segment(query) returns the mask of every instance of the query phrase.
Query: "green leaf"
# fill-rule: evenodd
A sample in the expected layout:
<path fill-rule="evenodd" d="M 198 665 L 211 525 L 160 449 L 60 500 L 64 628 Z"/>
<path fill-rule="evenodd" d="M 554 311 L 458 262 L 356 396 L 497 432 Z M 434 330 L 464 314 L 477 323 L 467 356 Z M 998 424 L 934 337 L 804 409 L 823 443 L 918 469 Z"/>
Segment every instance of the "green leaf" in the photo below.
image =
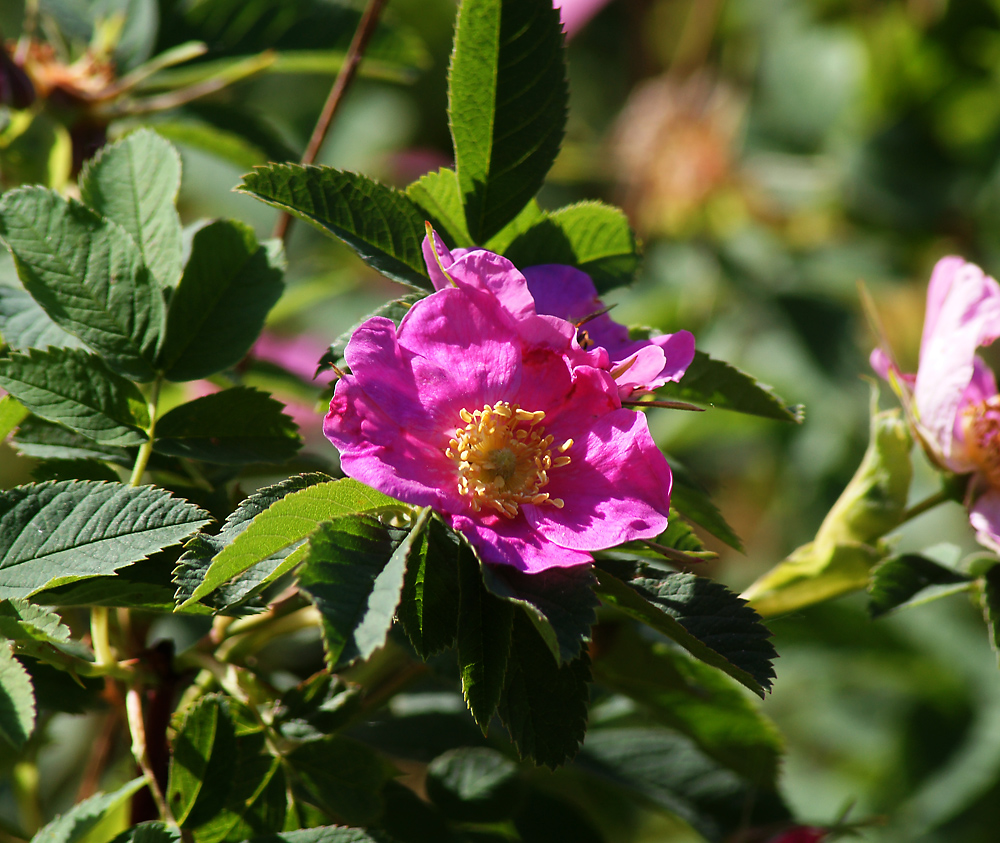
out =
<path fill-rule="evenodd" d="M 14 349 L 57 347 L 64 348 L 83 348 L 84 344 L 75 336 L 65 331 L 55 323 L 35 300 L 24 290 L 18 287 L 10 287 L 0 286 L 0 332 L 4 343 Z"/>
<path fill-rule="evenodd" d="M 653 805 L 685 821 L 711 843 L 721 843 L 739 830 L 789 820 L 789 811 L 775 793 L 754 788 L 734 773 L 721 768 L 683 736 L 662 729 L 644 728 L 604 728 L 591 730 L 575 766 L 613 784 L 635 797 L 640 804 Z"/>
<path fill-rule="evenodd" d="M 585 734 L 588 702 L 588 684 L 591 679 L 589 654 L 585 649 L 575 661 L 559 666 L 535 627 L 523 613 L 517 613 L 514 619 L 510 658 L 499 711 L 500 717 L 522 759 L 530 758 L 553 769 L 563 764 L 575 755 Z"/>
<path fill-rule="evenodd" d="M 524 785 L 520 778 L 518 765 L 495 750 L 487 747 L 463 747 L 441 754 L 427 766 L 426 795 L 451 819 L 458 822 L 489 823 L 501 822 L 512 817 L 517 811 L 523 797 Z"/>
<path fill-rule="evenodd" d="M 393 768 L 372 750 L 363 744 L 343 737 L 329 737 L 323 740 L 307 743 L 294 750 L 287 758 L 294 775 L 304 789 L 307 799 L 337 819 L 346 823 L 361 825 L 375 823 L 381 813 L 383 804 L 380 792 L 383 785 L 393 774 Z"/>
<path fill-rule="evenodd" d="M 620 209 L 595 201 L 585 201 L 545 214 L 528 229 L 513 239 L 503 253 L 520 268 L 543 264 L 559 264 L 575 266 L 591 277 L 599 293 L 631 283 L 638 268 L 640 256 L 638 243 L 625 215 Z"/>
<path fill-rule="evenodd" d="M 694 359 L 679 383 L 670 383 L 659 389 L 657 395 L 664 398 L 683 401 L 784 421 L 800 423 L 804 417 L 804 411 L 801 405 L 789 405 L 773 393 L 770 388 L 727 363 L 712 358 L 703 352 L 696 351 Z"/>
<path fill-rule="evenodd" d="M 284 253 L 280 243 L 275 240 L 260 246 L 250 226 L 231 220 L 218 220 L 198 230 L 193 237 L 190 255 L 179 284 L 170 301 L 165 339 L 158 362 L 169 380 L 182 381 L 199 379 L 235 365 L 247 354 L 263 328 L 267 314 L 283 292 Z"/>
<path fill-rule="evenodd" d="M 664 574 L 649 568 L 641 568 L 638 576 L 626 575 L 626 582 L 599 567 L 596 571 L 599 583 L 597 592 L 601 599 L 671 638 L 700 660 L 723 671 L 762 697 L 771 684 L 774 674 L 771 662 L 777 655 L 769 641 L 770 633 L 761 623 L 757 613 L 719 583 L 687 573 Z"/>
<path fill-rule="evenodd" d="M 379 307 L 340 335 L 331 345 L 327 352 L 321 357 L 317 364 L 318 368 L 343 365 L 344 355 L 347 345 L 354 333 L 361 324 L 371 318 L 377 316 L 392 319 L 397 328 L 405 315 L 415 303 L 426 296 L 422 293 L 414 293 L 389 302 Z"/>
<path fill-rule="evenodd" d="M 364 829 L 339 826 L 321 826 L 312 828 L 302 829 L 275 834 L 253 837 L 246 843 L 394 843 L 391 839 L 377 832 Z"/>
<path fill-rule="evenodd" d="M 506 255 L 508 249 L 513 241 L 546 218 L 546 214 L 535 199 L 531 199 L 519 213 L 496 234 L 489 238 L 484 245 L 487 249 L 496 253 Z"/>
<path fill-rule="evenodd" d="M 475 244 L 468 232 L 457 176 L 454 170 L 442 168 L 436 171 L 427 173 L 406 188 L 406 194 L 423 212 L 450 248 L 471 248 Z"/>
<path fill-rule="evenodd" d="M 58 614 L 47 610 L 21 598 L 0 601 L 0 637 L 15 641 L 33 641 L 67 643 L 70 639 L 71 633 Z"/>
<path fill-rule="evenodd" d="M 299 742 L 321 740 L 344 727 L 360 712 L 363 698 L 363 689 L 325 671 L 316 674 L 283 694 L 273 713 L 272 725 L 286 738 Z"/>
<path fill-rule="evenodd" d="M 147 404 L 142 394 L 132 382 L 116 374 L 96 355 L 81 349 L 51 348 L 44 351 L 32 348 L 25 354 L 15 353 L 0 360 L 0 385 L 37 416 L 61 424 L 99 443 L 114 446 L 140 445 L 148 439 L 144 430 L 149 424 Z"/>
<path fill-rule="evenodd" d="M 579 566 L 571 568 L 555 568 L 534 574 L 525 574 L 509 566 L 484 565 L 482 571 L 484 584 L 491 593 L 522 608 L 533 623 L 557 661 L 561 664 L 575 660 L 590 637 L 591 629 L 597 618 L 595 610 L 600 602 L 593 591 L 597 581 L 590 566 Z"/>
<path fill-rule="evenodd" d="M 180 831 L 177 827 L 158 821 L 148 821 L 134 826 L 122 832 L 111 841 L 111 843 L 180 843 L 181 837 Z"/>
<path fill-rule="evenodd" d="M 384 526 L 374 517 L 362 515 L 343 516 L 321 525 L 309 538 L 305 564 L 299 575 L 299 585 L 320 612 L 327 660 L 331 671 L 337 671 L 359 659 L 365 660 L 384 645 L 400 599 L 406 565 L 406 556 L 423 527 L 429 510 L 425 510 L 405 540 L 401 531 Z"/>
<path fill-rule="evenodd" d="M 43 589 L 95 576 L 106 575 L 181 541 L 209 521 L 207 513 L 186 501 L 175 498 L 164 490 L 148 486 L 136 488 L 114 483 L 83 481 L 64 481 L 15 487 L 0 494 L 0 598 L 25 597 Z"/>
<path fill-rule="evenodd" d="M 668 529 L 656 539 L 657 543 L 684 552 L 693 554 L 705 552 L 705 545 L 692 528 L 672 506 L 668 515 Z"/>
<path fill-rule="evenodd" d="M 1000 565 L 994 565 L 986 573 L 982 579 L 982 603 L 984 615 L 989 629 L 991 646 L 996 654 L 1000 657 Z"/>
<path fill-rule="evenodd" d="M 248 387 L 233 387 L 183 404 L 166 413 L 157 423 L 154 449 L 160 453 L 220 464 L 241 464 L 259 462 L 283 462 L 293 457 L 302 445 L 294 421 L 282 412 L 284 405 L 267 394 Z"/>
<path fill-rule="evenodd" d="M 54 192 L 35 187 L 7 191 L 0 200 L 0 232 L 14 256 L 19 276 L 26 289 L 60 327 L 74 335 L 103 357 L 106 363 L 119 374 L 141 382 L 154 378 L 153 362 L 164 331 L 164 304 L 161 290 L 148 272 L 131 237 L 119 226 L 73 200 L 67 201 Z"/>
<path fill-rule="evenodd" d="M 707 493 L 695 486 L 675 464 L 671 462 L 675 481 L 672 487 L 670 503 L 682 516 L 700 526 L 713 536 L 734 549 L 743 552 L 744 550 L 742 542 L 713 503 Z"/>
<path fill-rule="evenodd" d="M 409 552 L 398 616 L 411 643 L 420 657 L 425 659 L 453 645 L 457 636 L 459 601 L 458 574 L 458 560 L 465 548 L 460 538 L 443 523 L 438 515 L 431 513 L 426 528 L 420 534 Z"/>
<path fill-rule="evenodd" d="M 32 479 L 36 482 L 72 480 L 93 480 L 115 482 L 120 482 L 121 478 L 120 474 L 106 463 L 91 459 L 64 460 L 57 459 L 41 461 L 32 469 Z"/>
<path fill-rule="evenodd" d="M 29 415 L 29 411 L 11 395 L 0 397 L 0 440 L 5 440 L 15 428 L 23 422 Z"/>
<path fill-rule="evenodd" d="M 34 693 L 30 676 L 20 662 L 13 656 L 9 645 L 0 638 L 0 737 L 18 751 L 22 748 L 34 729 L 36 713 Z"/>
<path fill-rule="evenodd" d="M 512 603 L 499 599 L 485 589 L 479 563 L 472 551 L 463 543 L 458 559 L 459 602 L 457 632 L 457 651 L 464 698 L 473 717 L 485 735 L 501 697 L 511 644 L 512 627 L 515 611 Z"/>
<path fill-rule="evenodd" d="M 253 520 L 277 501 L 289 494 L 322 483 L 334 482 L 328 475 L 316 472 L 296 476 L 276 484 L 258 490 L 243 500 L 228 517 L 216 535 L 198 533 L 185 544 L 185 552 L 178 561 L 173 578 L 177 588 L 175 598 L 179 604 L 187 604 L 193 593 L 204 580 L 214 558 L 248 528 Z M 249 568 L 235 580 L 221 585 L 213 594 L 212 606 L 219 611 L 241 604 L 278 576 L 284 568 L 283 563 L 301 542 L 282 548 Z"/>
<path fill-rule="evenodd" d="M 179 608 L 183 608 L 209 594 L 224 583 L 235 578 L 255 565 L 284 550 L 300 543 L 314 533 L 320 525 L 339 516 L 400 506 L 398 502 L 350 478 L 315 484 L 283 495 L 263 512 L 254 516 L 251 524 L 237 535 L 214 559 L 202 582 Z"/>
<path fill-rule="evenodd" d="M 145 785 L 145 779 L 139 776 L 112 793 L 99 793 L 73 806 L 70 810 L 54 819 L 37 832 L 32 838 L 31 843 L 83 843 L 91 832 L 105 819 L 117 811 L 137 792 Z"/>
<path fill-rule="evenodd" d="M 135 461 L 135 451 L 120 447 L 101 444 L 70 430 L 62 425 L 46 421 L 30 415 L 19 426 L 12 440 L 19 453 L 43 460 L 57 459 L 66 460 L 88 460 L 92 459 L 110 462 L 123 467 L 131 467 Z"/>
<path fill-rule="evenodd" d="M 121 225 L 137 245 L 142 261 L 161 286 L 173 286 L 180 276 L 182 255 L 181 224 L 175 206 L 181 179 L 181 159 L 175 148 L 153 131 L 141 129 L 104 148 L 84 166 L 79 181 L 82 200 L 103 216 Z"/>
<path fill-rule="evenodd" d="M 361 175 L 330 168 L 292 164 L 270 164 L 245 175 L 238 190 L 302 219 L 348 244 L 370 266 L 396 281 L 420 289 L 432 289 L 420 246 L 425 235 L 424 214 L 405 194 Z"/>
<path fill-rule="evenodd" d="M 449 119 L 456 159 L 456 168 L 472 242 L 483 243 L 514 217 L 538 191 L 559 150 L 566 118 L 568 94 L 563 53 L 563 38 L 559 14 L 551 5 L 533 0 L 467 0 L 460 6 L 449 76 Z"/>
<path fill-rule="evenodd" d="M 877 618 L 893 610 L 907 606 L 916 605 L 950 594 L 969 589 L 974 584 L 970 578 L 920 554 L 904 554 L 886 559 L 873 569 L 868 587 L 869 597 L 868 609 L 872 618 Z"/>
<path fill-rule="evenodd" d="M 687 735 L 708 755 L 720 764 L 736 772 L 753 784 L 770 789 L 775 789 L 782 751 L 782 740 L 775 726 L 761 714 L 758 707 L 737 686 L 718 671 L 666 644 L 648 640 L 629 624 L 612 625 L 602 637 L 594 663 L 595 679 L 605 687 L 625 694 L 645 706 L 658 721 Z"/>
<path fill-rule="evenodd" d="M 176 821 L 183 827 L 193 827 L 208 819 L 225 797 L 230 782 L 235 772 L 233 763 L 236 750 L 236 730 L 226 699 L 222 695 L 212 694 L 198 699 L 185 713 L 173 743 L 173 750 L 170 760 L 168 784 L 165 796 Z"/>

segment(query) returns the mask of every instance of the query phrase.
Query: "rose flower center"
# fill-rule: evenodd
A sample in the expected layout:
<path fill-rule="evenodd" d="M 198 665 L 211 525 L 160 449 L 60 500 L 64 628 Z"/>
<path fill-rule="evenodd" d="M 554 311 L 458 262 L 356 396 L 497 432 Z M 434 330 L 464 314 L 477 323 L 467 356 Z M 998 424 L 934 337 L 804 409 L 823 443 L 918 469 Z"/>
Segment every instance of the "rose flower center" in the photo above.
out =
<path fill-rule="evenodd" d="M 992 487 L 1000 489 L 1000 396 L 994 396 L 983 402 L 967 407 L 964 411 L 962 425 L 969 457 L 978 465 Z"/>
<path fill-rule="evenodd" d="M 456 429 L 444 453 L 457 464 L 458 492 L 469 499 L 472 509 L 477 512 L 487 506 L 510 518 L 515 518 L 521 504 L 564 506 L 564 501 L 540 490 L 548 483 L 550 470 L 568 464 L 571 457 L 552 454 L 553 437 L 546 434 L 541 422 L 546 418 L 543 411 L 525 411 L 516 404 L 501 401 L 471 412 L 463 408 L 459 415 L 465 425 Z M 562 454 L 572 446 L 574 440 L 568 439 L 554 450 Z"/>

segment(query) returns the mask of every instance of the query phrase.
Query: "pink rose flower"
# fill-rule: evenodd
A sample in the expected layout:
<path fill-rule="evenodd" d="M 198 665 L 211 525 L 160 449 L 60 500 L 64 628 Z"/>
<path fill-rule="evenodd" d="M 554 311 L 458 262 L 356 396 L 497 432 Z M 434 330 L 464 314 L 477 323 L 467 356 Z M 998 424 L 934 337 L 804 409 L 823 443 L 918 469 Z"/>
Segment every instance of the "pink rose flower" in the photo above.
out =
<path fill-rule="evenodd" d="M 391 320 L 375 316 L 356 329 L 344 354 L 351 373 L 338 380 L 323 431 L 340 452 L 344 473 L 404 502 L 436 509 L 452 528 L 464 534 L 486 562 L 510 565 L 529 573 L 592 562 L 588 552 L 659 534 L 666 527 L 671 485 L 670 467 L 650 436 L 644 415 L 621 407 L 616 384 L 606 371 L 580 363 L 581 350 L 573 348 L 574 326 L 561 320 L 535 314 L 529 296 L 519 308 L 506 308 L 490 290 L 522 287 L 523 276 L 495 254 L 478 252 L 465 263 L 483 272 L 486 289 L 467 284 L 446 287 L 413 305 L 397 328 Z"/>
<path fill-rule="evenodd" d="M 929 285 L 917 375 L 898 373 L 882 348 L 872 351 L 871 366 L 886 379 L 892 370 L 912 413 L 916 433 L 930 458 L 942 468 L 957 474 L 971 474 L 965 503 L 979 543 L 1000 553 L 1000 398 L 994 374 L 976 354 L 978 348 L 992 343 L 1000 334 L 1000 285 L 978 267 L 958 257 L 945 257 L 936 264 Z"/>
<path fill-rule="evenodd" d="M 436 258 L 428 237 L 423 242 L 424 255 L 434 287 L 439 290 L 453 285 L 488 290 L 509 310 L 529 316 L 557 317 L 557 324 L 571 323 L 577 327 L 574 348 L 592 353 L 576 357 L 580 362 L 609 370 L 617 384 L 620 396 L 624 401 L 652 391 L 668 382 L 679 380 L 693 360 L 695 351 L 694 337 L 688 330 L 657 336 L 647 340 L 630 340 L 627 328 L 611 319 L 590 277 L 574 267 L 553 264 L 529 267 L 520 272 L 507 259 L 483 249 L 449 251 L 435 233 Z M 482 271 L 487 264 L 497 267 L 495 271 Z"/>

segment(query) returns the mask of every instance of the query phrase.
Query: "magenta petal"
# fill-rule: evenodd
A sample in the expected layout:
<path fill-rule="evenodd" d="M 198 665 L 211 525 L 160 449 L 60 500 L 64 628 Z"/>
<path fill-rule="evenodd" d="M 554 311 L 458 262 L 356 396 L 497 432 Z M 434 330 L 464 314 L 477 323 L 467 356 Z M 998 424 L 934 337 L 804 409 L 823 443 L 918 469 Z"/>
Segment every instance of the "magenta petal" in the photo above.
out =
<path fill-rule="evenodd" d="M 585 551 L 610 547 L 634 539 L 655 537 L 666 528 L 672 480 L 669 466 L 650 436 L 645 416 L 628 410 L 617 410 L 600 417 L 588 431 L 578 436 L 566 453 L 573 460 L 570 464 L 550 471 L 550 482 L 543 490 L 565 502 L 561 510 L 551 505 L 527 506 L 523 508 L 526 519 L 546 538 L 561 546 Z"/>
<path fill-rule="evenodd" d="M 457 285 L 490 292 L 494 295 L 503 307 L 517 320 L 536 315 L 535 303 L 530 293 L 524 277 L 508 259 L 485 250 L 473 250 L 464 254 L 448 267 L 448 273 Z"/>
<path fill-rule="evenodd" d="M 692 333 L 684 329 L 675 333 L 653 337 L 651 342 L 663 349 L 666 360 L 665 365 L 659 376 L 663 383 L 679 381 L 693 361 L 695 354 L 695 339 Z"/>
<path fill-rule="evenodd" d="M 522 519 L 509 520 L 498 516 L 491 516 L 474 520 L 461 515 L 452 515 L 451 526 L 467 537 L 483 560 L 488 563 L 509 565 L 527 573 L 536 573 L 552 568 L 566 568 L 593 562 L 589 554 L 556 545 L 544 539 Z"/>
<path fill-rule="evenodd" d="M 976 538 L 979 543 L 993 552 L 1000 554 L 1000 491 L 991 488 L 977 499 L 969 511 L 969 520 L 976 533 Z"/>
<path fill-rule="evenodd" d="M 555 264 L 547 264 L 525 268 L 523 272 L 529 290 L 534 300 L 537 312 L 554 316 L 576 323 L 605 307 L 598 297 L 596 289 L 590 276 L 574 267 Z"/>

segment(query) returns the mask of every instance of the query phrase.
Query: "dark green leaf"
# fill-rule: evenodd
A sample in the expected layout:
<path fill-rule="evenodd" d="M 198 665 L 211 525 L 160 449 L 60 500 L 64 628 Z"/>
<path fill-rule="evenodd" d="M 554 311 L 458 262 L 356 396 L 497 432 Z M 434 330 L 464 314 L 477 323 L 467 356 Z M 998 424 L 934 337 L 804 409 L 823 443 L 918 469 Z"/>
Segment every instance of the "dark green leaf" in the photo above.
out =
<path fill-rule="evenodd" d="M 121 478 L 120 474 L 106 463 L 91 459 L 64 460 L 56 459 L 42 461 L 36 464 L 32 471 L 32 479 L 36 482 L 72 480 L 90 480 L 116 482 L 120 482 Z"/>
<path fill-rule="evenodd" d="M 518 268 L 544 264 L 559 264 L 575 266 L 591 277 L 600 294 L 632 282 L 639 264 L 639 247 L 625 215 L 620 209 L 594 201 L 586 201 L 548 213 L 513 240 L 503 252 Z"/>
<path fill-rule="evenodd" d="M 256 491 L 242 501 L 234 512 L 229 515 L 217 534 L 211 535 L 200 533 L 189 540 L 174 572 L 174 581 L 177 586 L 176 599 L 179 604 L 188 602 L 200 584 L 204 582 L 213 558 L 248 528 L 253 520 L 273 504 L 287 495 L 318 484 L 334 482 L 332 478 L 319 472 L 296 476 Z M 210 604 L 217 609 L 224 609 L 241 604 L 274 578 L 282 563 L 299 544 L 293 544 L 278 549 L 275 553 L 253 565 L 235 580 L 222 584 L 214 593 Z"/>
<path fill-rule="evenodd" d="M 417 653 L 425 660 L 455 643 L 458 626 L 459 596 L 458 577 L 458 560 L 462 553 L 467 551 L 461 539 L 443 523 L 437 515 L 431 514 L 426 527 L 413 545 L 409 554 L 398 616 L 409 639 Z"/>
<path fill-rule="evenodd" d="M 324 524 L 309 538 L 305 564 L 299 575 L 299 585 L 320 611 L 327 659 L 330 669 L 336 671 L 359 659 L 366 659 L 384 644 L 400 599 L 408 551 L 421 529 L 420 522 L 405 540 L 401 531 L 387 527 L 371 516 L 354 515 L 341 517 Z"/>
<path fill-rule="evenodd" d="M 472 716 L 485 734 L 501 697 L 511 644 L 511 635 L 515 612 L 513 604 L 496 597 L 484 588 L 479 561 L 463 541 L 458 557 L 459 602 L 457 632 L 457 651 L 462 680 L 463 694 Z"/>
<path fill-rule="evenodd" d="M 740 829 L 788 819 L 791 815 L 774 792 L 756 790 L 732 772 L 722 769 L 682 736 L 660 729 L 633 728 L 591 729 L 575 765 L 616 785 L 645 804 L 650 803 L 686 821 L 711 843 L 719 843 Z"/>
<path fill-rule="evenodd" d="M 546 214 L 535 199 L 531 199 L 519 213 L 496 234 L 489 238 L 484 245 L 487 249 L 496 253 L 506 255 L 508 249 L 513 241 L 528 231 L 534 226 L 546 219 Z"/>
<path fill-rule="evenodd" d="M 461 195 L 455 171 L 447 168 L 442 168 L 436 171 L 427 173 L 407 187 L 406 194 L 423 212 L 450 248 L 468 248 L 475 245 L 467 229 Z"/>
<path fill-rule="evenodd" d="M 972 584 L 971 579 L 920 554 L 904 554 L 886 559 L 873 569 L 868 587 L 869 595 L 869 613 L 875 619 L 894 609 L 923 602 L 970 588 Z"/>
<path fill-rule="evenodd" d="M 235 771 L 236 731 L 227 701 L 222 695 L 212 694 L 197 700 L 185 713 L 173 743 L 168 784 L 165 796 L 176 820 L 182 827 L 194 827 L 209 819 L 224 800 Z"/>
<path fill-rule="evenodd" d="M 250 226 L 231 220 L 218 220 L 198 230 L 194 236 L 190 255 L 179 284 L 171 299 L 168 313 L 166 337 L 158 361 L 170 381 L 186 381 L 206 377 L 236 364 L 246 355 L 262 330 L 268 312 L 281 296 L 285 263 L 282 247 L 276 240 L 260 246 Z"/>
<path fill-rule="evenodd" d="M 457 843 L 455 835 L 450 831 L 445 817 L 435 806 L 421 798 L 409 788 L 394 781 L 386 782 L 382 792 L 385 807 L 380 826 L 399 843 Z"/>
<path fill-rule="evenodd" d="M 685 522 L 677 511 L 672 506 L 669 512 L 668 529 L 656 539 L 656 543 L 687 553 L 700 553 L 705 551 L 705 546 L 689 524 Z"/>
<path fill-rule="evenodd" d="M 467 0 L 460 6 L 449 78 L 449 119 L 468 230 L 473 242 L 482 243 L 496 233 L 520 211 L 538 191 L 559 150 L 566 118 L 568 95 L 563 53 L 563 36 L 558 12 L 550 4 L 529 0 Z"/>
<path fill-rule="evenodd" d="M 597 581 L 590 566 L 579 566 L 571 568 L 554 568 L 535 574 L 525 574 L 509 566 L 497 566 L 483 565 L 483 582 L 491 593 L 523 608 L 560 665 L 578 657 L 584 645 L 590 638 L 591 627 L 596 621 L 596 608 L 600 603 L 593 590 Z"/>
<path fill-rule="evenodd" d="M 98 460 L 110 462 L 123 467 L 131 467 L 135 461 L 135 452 L 125 448 L 100 444 L 61 425 L 30 416 L 19 426 L 13 438 L 13 443 L 20 453 L 43 460 L 51 459 L 68 460 Z"/>
<path fill-rule="evenodd" d="M 303 483 L 302 487 L 284 492 L 262 512 L 252 516 L 253 523 L 232 538 L 213 560 L 203 580 L 180 608 L 202 598 L 227 581 L 233 579 L 252 567 L 300 543 L 316 531 L 321 524 L 343 515 L 400 506 L 398 502 L 350 478 L 322 483 Z"/>
<path fill-rule="evenodd" d="M 347 682 L 326 672 L 321 672 L 286 692 L 281 698 L 274 711 L 273 725 L 284 737 L 297 741 L 321 740 L 345 726 L 360 710 L 363 693 L 361 687 Z"/>
<path fill-rule="evenodd" d="M 135 488 L 113 483 L 84 481 L 64 481 L 16 487 L 0 494 L 0 568 L 3 584 L 0 588 L 0 597 L 25 597 L 43 589 L 93 576 L 106 575 L 143 559 L 152 553 L 179 542 L 208 522 L 207 512 L 154 486 Z"/>
<path fill-rule="evenodd" d="M 119 224 L 132 238 L 138 249 L 142 261 L 156 280 L 163 286 L 175 285 L 180 275 L 182 254 L 181 225 L 175 206 L 181 179 L 181 162 L 179 154 L 168 142 L 149 129 L 134 131 L 118 142 L 105 147 L 85 165 L 79 180 L 83 201 L 103 216 Z"/>
<path fill-rule="evenodd" d="M 395 843 L 392 839 L 378 832 L 363 829 L 338 826 L 321 826 L 267 835 L 257 836 L 250 839 L 247 843 Z"/>
<path fill-rule="evenodd" d="M 550 843 L 561 839 L 578 843 L 606 843 L 605 838 L 587 818 L 581 807 L 570 801 L 540 790 L 533 790 L 528 795 L 522 808 L 514 819 L 514 824 L 522 843 Z"/>
<path fill-rule="evenodd" d="M 358 742 L 342 737 L 330 737 L 323 740 L 303 744 L 287 757 L 294 775 L 302 785 L 308 799 L 338 820 L 352 824 L 363 825 L 376 822 L 383 808 L 380 790 L 393 773 L 391 766 L 369 748 Z"/>
<path fill-rule="evenodd" d="M 990 643 L 995 653 L 1000 654 L 1000 564 L 993 566 L 987 571 L 982 580 L 982 602 L 984 614 L 990 633 Z"/>
<path fill-rule="evenodd" d="M 373 317 L 378 316 L 391 319 L 398 327 L 404 316 L 415 303 L 426 296 L 421 293 L 414 293 L 389 302 L 381 306 L 339 336 L 331 345 L 329 349 L 317 362 L 320 369 L 334 365 L 339 366 L 343 364 L 344 353 L 348 343 L 357 328 L 365 321 Z"/>
<path fill-rule="evenodd" d="M 160 288 L 144 266 L 135 243 L 121 227 L 73 200 L 67 201 L 54 192 L 30 186 L 7 192 L 0 200 L 0 235 L 13 253 L 23 285 L 58 325 L 99 353 L 113 370 L 136 381 L 151 380 L 154 376 L 153 362 L 164 331 L 164 303 Z"/>
<path fill-rule="evenodd" d="M 180 843 L 181 838 L 180 831 L 176 826 L 172 826 L 158 821 L 152 821 L 139 824 L 124 831 L 114 838 L 110 843 Z"/>
<path fill-rule="evenodd" d="M 58 816 L 37 832 L 32 838 L 31 843 L 82 843 L 90 832 L 108 815 L 118 810 L 139 790 L 145 785 L 145 779 L 139 776 L 112 793 L 99 793 L 77 804 L 64 814 Z"/>
<path fill-rule="evenodd" d="M 293 457 L 302 444 L 294 421 L 282 412 L 284 405 L 267 394 L 247 387 L 233 387 L 183 404 L 166 413 L 157 423 L 154 449 L 160 453 L 221 464 L 241 464 L 259 462 L 282 462 Z"/>
<path fill-rule="evenodd" d="M 33 658 L 25 658 L 22 662 L 30 674 L 38 710 L 76 714 L 103 707 L 105 704 L 100 695 L 105 686 L 103 677 L 82 677 Z"/>
<path fill-rule="evenodd" d="M 433 289 L 421 252 L 421 243 L 425 235 L 424 214 L 405 194 L 361 175 L 324 167 L 272 164 L 247 174 L 238 190 L 307 221 L 351 246 L 366 263 L 396 281 L 416 288 Z"/>
<path fill-rule="evenodd" d="M 428 797 L 451 819 L 458 822 L 491 823 L 504 821 L 516 813 L 523 795 L 524 786 L 520 778 L 518 765 L 495 750 L 487 747 L 469 747 L 449 751 L 434 759 L 427 769 L 426 789 Z"/>
<path fill-rule="evenodd" d="M 52 348 L 44 351 L 32 348 L 25 354 L 15 353 L 0 360 L 0 385 L 13 395 L 36 416 L 59 423 L 101 444 L 113 446 L 141 445 L 148 438 L 144 430 L 149 424 L 147 404 L 142 394 L 132 382 L 116 374 L 104 364 L 100 357 L 82 349 Z"/>
<path fill-rule="evenodd" d="M 600 568 L 596 571 L 599 582 L 597 591 L 600 598 L 671 638 L 700 660 L 722 670 L 762 697 L 775 675 L 771 662 L 777 655 L 769 640 L 770 632 L 762 625 L 756 612 L 741 599 L 716 582 L 687 573 L 668 574 L 648 568 L 640 569 L 639 575 L 624 574 L 625 581 Z"/>
<path fill-rule="evenodd" d="M 694 359 L 679 383 L 670 383 L 659 389 L 657 395 L 668 399 L 684 401 L 784 421 L 801 422 L 805 416 L 801 405 L 789 405 L 773 393 L 770 388 L 725 362 L 713 359 L 703 352 L 696 351 Z"/>
<path fill-rule="evenodd" d="M 47 610 L 21 598 L 0 601 L 0 637 L 15 641 L 27 640 L 64 643 L 70 640 L 70 631 L 58 614 Z"/>
<path fill-rule="evenodd" d="M 674 482 L 671 492 L 671 506 L 687 519 L 704 528 L 707 532 L 734 549 L 743 553 L 744 549 L 740 539 L 732 529 L 705 491 L 688 482 L 680 470 L 674 467 Z"/>
<path fill-rule="evenodd" d="M 701 750 L 725 767 L 736 772 L 753 784 L 775 789 L 782 749 L 782 741 L 776 727 L 760 713 L 757 706 L 737 686 L 718 671 L 666 644 L 649 641 L 630 625 L 622 624 L 604 628 L 594 665 L 595 679 L 604 686 L 627 695 L 647 707 L 653 718 L 693 739 Z"/>
<path fill-rule="evenodd" d="M 0 334 L 7 345 L 15 349 L 58 347 L 63 348 L 83 348 L 84 344 L 75 336 L 65 331 L 55 323 L 35 300 L 22 288 L 0 286 Z"/>
<path fill-rule="evenodd" d="M 15 659 L 7 642 L 0 638 L 0 737 L 16 750 L 20 750 L 28 739 L 34 729 L 36 713 L 34 694 L 30 676 L 21 663 Z"/>
<path fill-rule="evenodd" d="M 575 755 L 585 734 L 589 693 L 588 684 L 591 678 L 589 654 L 585 649 L 575 661 L 559 666 L 535 627 L 523 613 L 517 613 L 514 619 L 510 658 L 499 710 L 500 716 L 522 759 L 530 759 L 555 769 Z"/>

